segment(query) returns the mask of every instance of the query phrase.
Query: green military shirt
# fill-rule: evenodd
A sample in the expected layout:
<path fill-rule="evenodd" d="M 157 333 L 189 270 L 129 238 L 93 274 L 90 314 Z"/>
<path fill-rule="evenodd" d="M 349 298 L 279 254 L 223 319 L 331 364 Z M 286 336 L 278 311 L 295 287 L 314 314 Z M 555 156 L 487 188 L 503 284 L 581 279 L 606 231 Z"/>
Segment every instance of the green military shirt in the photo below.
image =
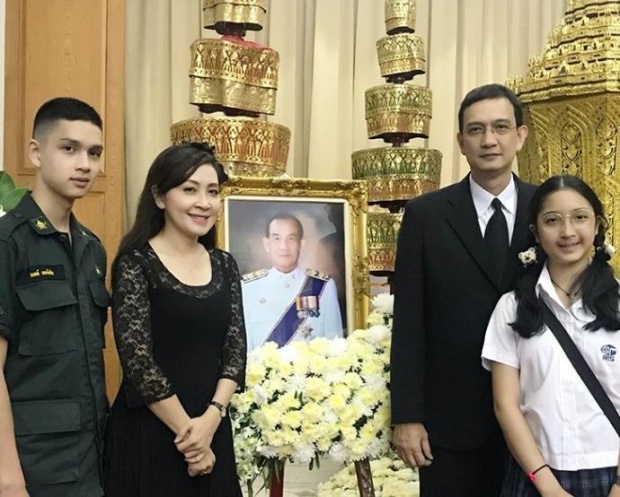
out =
<path fill-rule="evenodd" d="M 8 353 L 4 371 L 10 396 L 18 451 L 30 497 L 97 497 L 103 495 L 100 471 L 103 432 L 108 406 L 104 387 L 103 336 L 109 298 L 105 285 L 106 256 L 103 246 L 95 236 L 71 217 L 71 237 L 56 230 L 46 218 L 29 193 L 18 206 L 0 219 L 0 334 L 8 341 Z"/>

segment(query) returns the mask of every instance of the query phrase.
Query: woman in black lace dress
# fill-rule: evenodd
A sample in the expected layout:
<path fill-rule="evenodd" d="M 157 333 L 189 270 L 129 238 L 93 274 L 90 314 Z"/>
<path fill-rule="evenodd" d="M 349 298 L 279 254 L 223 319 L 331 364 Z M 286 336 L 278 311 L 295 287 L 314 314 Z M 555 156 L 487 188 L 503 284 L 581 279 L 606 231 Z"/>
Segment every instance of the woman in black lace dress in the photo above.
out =
<path fill-rule="evenodd" d="M 105 476 L 107 497 L 189 497 L 194 496 L 233 497 L 242 496 L 236 471 L 231 424 L 225 410 L 232 395 L 245 382 L 246 342 L 238 268 L 230 254 L 214 248 L 214 225 L 220 208 L 219 187 L 227 178 L 211 149 L 203 144 L 192 143 L 169 147 L 156 158 L 149 171 L 139 203 L 134 226 L 121 243 L 112 271 L 114 332 L 124 374 L 122 385 L 111 411 L 106 440 Z"/>

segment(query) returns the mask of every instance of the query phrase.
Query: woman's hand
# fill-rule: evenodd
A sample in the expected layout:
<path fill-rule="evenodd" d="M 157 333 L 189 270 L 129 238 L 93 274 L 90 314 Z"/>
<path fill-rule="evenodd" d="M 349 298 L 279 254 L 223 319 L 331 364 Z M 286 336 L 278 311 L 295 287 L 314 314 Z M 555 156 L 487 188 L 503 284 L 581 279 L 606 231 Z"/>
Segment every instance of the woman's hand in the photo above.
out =
<path fill-rule="evenodd" d="M 193 463 L 188 463 L 188 473 L 190 477 L 201 476 L 211 473 L 215 464 L 216 460 L 215 453 L 209 448 L 199 462 Z"/>
<path fill-rule="evenodd" d="M 217 409 L 209 409 L 201 416 L 196 418 L 192 418 L 178 433 L 175 439 L 175 443 L 178 451 L 182 453 L 188 463 L 198 463 L 210 450 L 210 448 L 213 436 L 221 421 L 221 415 Z"/>

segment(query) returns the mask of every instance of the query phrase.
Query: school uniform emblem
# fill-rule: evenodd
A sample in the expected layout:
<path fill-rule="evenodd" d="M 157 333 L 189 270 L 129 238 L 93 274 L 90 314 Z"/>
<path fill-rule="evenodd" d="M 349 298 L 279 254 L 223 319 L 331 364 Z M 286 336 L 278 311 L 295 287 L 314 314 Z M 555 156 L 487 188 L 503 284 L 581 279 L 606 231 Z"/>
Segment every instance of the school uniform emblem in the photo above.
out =
<path fill-rule="evenodd" d="M 610 344 L 608 344 L 601 347 L 601 352 L 603 353 L 602 358 L 604 361 L 611 362 L 615 362 L 615 358 L 617 351 L 615 346 Z"/>

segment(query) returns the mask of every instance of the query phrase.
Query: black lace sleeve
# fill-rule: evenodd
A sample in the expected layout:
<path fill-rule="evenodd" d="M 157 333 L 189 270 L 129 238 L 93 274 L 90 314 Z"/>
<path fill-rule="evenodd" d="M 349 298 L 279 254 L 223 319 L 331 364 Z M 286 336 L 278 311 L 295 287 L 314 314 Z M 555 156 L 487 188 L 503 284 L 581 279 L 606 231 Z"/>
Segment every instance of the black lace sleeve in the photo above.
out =
<path fill-rule="evenodd" d="M 170 383 L 154 360 L 152 352 L 152 341 L 150 317 L 151 313 L 147 268 L 148 264 L 139 252 L 122 256 L 119 260 L 112 286 L 112 313 L 114 333 L 124 375 L 129 381 L 126 391 L 129 406 L 134 407 L 159 401 L 172 396 L 174 392 Z"/>
<path fill-rule="evenodd" d="M 227 282 L 230 286 L 231 302 L 231 322 L 225 340 L 222 351 L 222 359 L 220 377 L 231 379 L 238 383 L 240 391 L 245 388 L 245 381 L 246 359 L 247 354 L 246 333 L 242 301 L 241 287 L 239 270 L 235 261 L 231 255 L 223 251 L 226 272 Z"/>

